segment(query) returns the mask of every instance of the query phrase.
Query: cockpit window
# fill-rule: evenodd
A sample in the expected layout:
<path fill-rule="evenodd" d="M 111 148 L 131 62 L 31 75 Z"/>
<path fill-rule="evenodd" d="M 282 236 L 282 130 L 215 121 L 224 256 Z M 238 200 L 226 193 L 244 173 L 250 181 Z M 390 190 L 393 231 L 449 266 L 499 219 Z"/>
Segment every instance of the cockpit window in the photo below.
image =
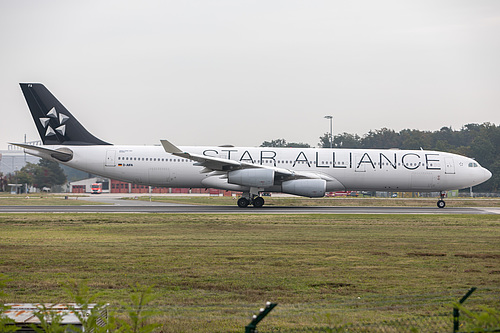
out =
<path fill-rule="evenodd" d="M 478 164 L 473 162 L 472 162 L 468 164 L 468 167 L 478 167 Z"/>

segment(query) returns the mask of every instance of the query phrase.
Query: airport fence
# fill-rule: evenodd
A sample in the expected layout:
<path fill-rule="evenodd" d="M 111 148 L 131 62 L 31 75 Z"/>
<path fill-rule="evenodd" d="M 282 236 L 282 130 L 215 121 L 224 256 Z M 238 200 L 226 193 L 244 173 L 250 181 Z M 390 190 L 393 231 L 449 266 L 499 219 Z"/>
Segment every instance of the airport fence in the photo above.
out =
<path fill-rule="evenodd" d="M 322 333 L 326 332 L 331 333 L 348 333 L 352 332 L 361 333 L 406 333 L 429 332 L 452 332 L 453 319 L 450 315 L 442 314 L 444 315 L 432 316 L 420 316 L 411 318 L 407 318 L 399 320 L 384 321 L 376 323 L 362 324 L 350 324 L 335 326 L 318 327 L 314 328 L 294 329 L 288 332 L 309 333 Z"/>
<path fill-rule="evenodd" d="M 375 297 L 360 305 L 355 301 L 342 304 L 339 308 L 331 310 L 325 317 L 329 319 L 330 323 L 311 327 L 294 328 L 290 330 L 269 330 L 269 332 L 302 332 L 306 333 L 313 332 L 368 332 L 381 333 L 404 332 L 449 332 L 458 333 L 481 332 L 500 332 L 500 288 L 484 288 L 476 293 L 477 288 L 471 288 L 459 299 L 451 300 L 448 294 L 402 296 L 398 298 L 384 297 Z M 363 313 L 374 313 L 372 321 L 361 320 L 357 322 L 340 324 L 342 317 L 357 311 Z M 377 318 L 387 318 L 387 314 L 392 312 L 398 318 L 388 319 L 377 321 Z M 446 308 L 446 312 L 438 313 L 436 307 Z M 321 309 L 315 308 L 316 314 L 323 313 Z M 303 307 L 302 312 L 308 312 Z M 468 299 L 470 304 L 465 304 Z"/>
<path fill-rule="evenodd" d="M 193 305 L 187 306 L 182 305 L 158 306 L 144 304 L 144 308 L 137 308 L 137 304 L 133 304 L 129 307 L 111 306 L 107 309 L 111 317 L 120 318 L 140 309 L 149 315 L 143 319 L 154 324 L 157 329 L 153 332 L 162 333 L 188 331 L 195 331 L 195 327 L 203 327 L 202 331 L 232 332 L 239 331 L 248 333 L 259 332 L 271 332 L 288 333 L 333 332 L 337 333 L 358 332 L 390 333 L 395 332 L 451 332 L 455 333 L 484 332 L 500 332 L 500 287 L 495 286 L 490 288 L 482 287 L 477 290 L 450 290 L 435 294 L 390 296 L 375 295 L 322 303 L 280 304 L 269 302 L 260 309 L 258 304 L 251 305 L 219 304 L 200 306 Z M 484 316 L 485 308 L 492 309 L 488 316 Z M 207 331 L 207 324 L 213 329 Z"/>
<path fill-rule="evenodd" d="M 484 332 L 500 332 L 500 287 L 478 289 L 475 293 L 465 290 L 453 290 L 440 294 L 389 296 L 374 295 L 363 299 L 356 298 L 351 300 L 335 303 L 319 305 L 315 304 L 280 304 L 272 312 L 267 310 L 269 305 L 274 309 L 273 303 L 269 303 L 258 312 L 258 305 L 237 307 L 233 305 L 208 307 L 203 307 L 188 314 L 177 308 L 177 314 L 171 318 L 179 321 L 204 320 L 196 314 L 202 313 L 213 320 L 240 322 L 246 318 L 250 323 L 245 328 L 245 333 L 262 332 L 272 332 L 287 333 L 334 332 L 338 333 L 357 332 L 391 333 L 396 332 L 451 332 L 455 333 Z M 484 306 L 493 309 L 494 313 L 489 318 L 489 322 L 478 322 L 470 313 L 479 315 L 484 312 Z M 166 323 L 171 312 L 167 309 L 162 309 Z M 464 308 L 454 309 L 462 301 Z M 266 318 L 259 318 L 261 313 L 269 314 Z M 251 325 L 257 319 L 261 324 Z M 220 329 L 215 331 L 223 332 L 227 330 Z M 464 300 L 464 294 L 469 294 Z"/>

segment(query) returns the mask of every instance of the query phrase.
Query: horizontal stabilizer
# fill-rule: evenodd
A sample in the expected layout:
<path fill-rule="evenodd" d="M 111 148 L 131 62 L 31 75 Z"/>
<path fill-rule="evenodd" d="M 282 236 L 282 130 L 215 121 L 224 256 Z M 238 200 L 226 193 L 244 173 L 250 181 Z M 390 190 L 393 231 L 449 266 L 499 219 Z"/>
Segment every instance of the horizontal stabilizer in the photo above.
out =
<path fill-rule="evenodd" d="M 66 162 L 70 161 L 73 157 L 73 153 L 70 149 L 66 148 L 51 149 L 44 147 L 30 145 L 26 144 L 16 143 L 9 143 L 20 147 L 21 147 L 25 149 L 32 150 L 41 153 L 42 156 L 47 155 L 58 160 L 62 162 Z"/>

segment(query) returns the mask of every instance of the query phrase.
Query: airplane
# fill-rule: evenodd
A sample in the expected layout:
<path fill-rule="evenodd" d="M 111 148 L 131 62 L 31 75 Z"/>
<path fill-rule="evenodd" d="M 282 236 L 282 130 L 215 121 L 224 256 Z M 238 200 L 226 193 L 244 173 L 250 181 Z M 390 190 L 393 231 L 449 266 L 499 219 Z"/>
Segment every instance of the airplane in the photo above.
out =
<path fill-rule="evenodd" d="M 166 140 L 160 140 L 161 145 L 146 146 L 136 145 L 114 145 L 97 138 L 85 129 L 78 121 L 54 96 L 45 86 L 39 83 L 19 83 L 43 143 L 39 146 L 13 142 L 30 154 L 57 162 L 87 172 L 109 178 L 144 185 L 189 188 L 212 188 L 243 192 L 237 203 L 240 208 L 251 206 L 258 208 L 264 206 L 263 192 L 278 192 L 307 197 L 323 197 L 327 192 L 344 191 L 441 192 L 437 205 L 440 209 L 445 207 L 445 191 L 470 187 L 486 181 L 492 176 L 491 172 L 479 165 L 474 159 L 450 153 L 426 150 L 370 149 L 277 148 L 259 147 L 209 146 L 177 146 Z"/>

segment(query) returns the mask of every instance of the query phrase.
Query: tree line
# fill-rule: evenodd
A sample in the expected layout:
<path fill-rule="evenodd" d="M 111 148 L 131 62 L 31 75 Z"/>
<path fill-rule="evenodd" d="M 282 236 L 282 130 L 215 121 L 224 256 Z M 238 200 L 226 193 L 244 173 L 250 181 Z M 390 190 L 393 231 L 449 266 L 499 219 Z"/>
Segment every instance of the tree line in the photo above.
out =
<path fill-rule="evenodd" d="M 30 186 L 33 186 L 39 189 L 50 188 L 55 185 L 62 185 L 66 182 L 67 178 L 63 170 L 58 163 L 44 159 L 41 159 L 37 164 L 29 162 L 18 171 L 7 175 L 6 176 L 0 175 L 0 191 L 7 191 L 7 184 L 26 184 Z M 22 193 L 24 193 L 24 188 L 17 189 Z"/>
<path fill-rule="evenodd" d="M 434 150 L 453 153 L 473 158 L 478 161 L 481 165 L 491 171 L 493 175 L 491 179 L 475 188 L 475 192 L 500 192 L 500 126 L 488 122 L 481 124 L 466 124 L 459 130 L 454 130 L 450 127 L 443 127 L 437 131 L 426 131 L 407 129 L 397 132 L 387 128 L 371 131 L 362 136 L 345 132 L 333 136 L 332 148 L 377 149 L 386 149 L 393 148 L 419 150 L 417 149 Z M 311 147 L 306 143 L 288 143 L 283 138 L 270 141 L 264 141 L 260 147 Z M 330 133 L 326 133 L 320 137 L 319 147 L 330 148 Z"/>

